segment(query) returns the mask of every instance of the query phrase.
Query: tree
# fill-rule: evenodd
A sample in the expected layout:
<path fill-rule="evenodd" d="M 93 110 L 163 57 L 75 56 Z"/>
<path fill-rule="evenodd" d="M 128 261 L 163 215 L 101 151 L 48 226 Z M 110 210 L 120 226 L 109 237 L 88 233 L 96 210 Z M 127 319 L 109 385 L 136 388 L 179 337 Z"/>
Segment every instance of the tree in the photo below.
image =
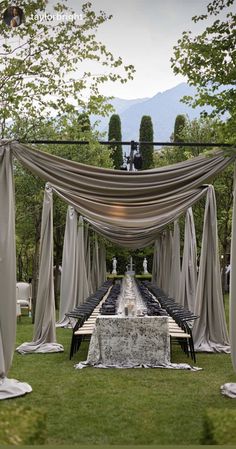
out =
<path fill-rule="evenodd" d="M 139 140 L 145 142 L 153 142 L 153 137 L 154 135 L 153 130 L 153 126 L 151 117 L 149 116 L 144 115 L 141 120 L 140 128 L 139 133 Z M 154 151 L 153 146 L 153 144 L 140 144 L 140 151 L 143 161 L 143 162 L 142 168 L 143 170 L 152 168 L 154 166 L 153 155 Z"/>
<path fill-rule="evenodd" d="M 78 117 L 78 130 L 83 133 L 90 132 L 91 130 L 91 124 L 89 116 L 87 113 L 80 113 Z"/>
<path fill-rule="evenodd" d="M 218 18 L 200 34 L 194 37 L 192 36 L 190 31 L 183 32 L 182 37 L 174 48 L 174 55 L 171 59 L 173 69 L 175 74 L 180 74 L 187 76 L 189 84 L 197 87 L 197 94 L 195 98 L 185 97 L 184 101 L 195 107 L 198 105 L 202 106 L 207 105 L 213 106 L 211 115 L 222 115 L 226 114 L 227 120 L 225 127 L 225 135 L 233 140 L 235 139 L 236 97 L 235 83 L 236 79 L 235 49 L 236 47 L 236 16 L 234 6 L 234 0 L 215 0 L 207 5 L 207 13 L 200 16 L 196 16 L 192 18 L 193 22 L 203 21 L 217 15 L 222 11 L 226 13 L 225 18 L 221 20 Z"/>
<path fill-rule="evenodd" d="M 33 278 L 34 292 L 34 299 L 37 288 L 37 281 L 41 219 L 44 186 L 44 182 L 37 178 L 16 162 L 14 168 L 16 191 L 16 241 L 18 276 L 18 280 L 28 280 L 29 277 Z M 110 158 L 110 153 L 108 148 L 99 144 L 97 135 L 91 131 L 84 131 L 83 133 L 78 125 L 78 114 L 74 113 L 67 116 L 53 119 L 28 119 L 24 122 L 19 119 L 8 129 L 8 134 L 13 138 L 22 139 L 26 131 L 29 139 L 70 140 L 89 140 L 89 145 L 66 145 L 38 146 L 43 150 L 68 159 L 96 166 L 112 167 L 112 162 Z M 67 204 L 55 195 L 54 200 L 54 250 L 55 272 L 55 285 L 62 258 L 62 251 Z"/>
<path fill-rule="evenodd" d="M 124 66 L 121 57 L 115 58 L 105 45 L 96 39 L 96 33 L 100 26 L 112 17 L 101 11 L 97 14 L 92 9 L 92 4 L 88 2 L 83 4 L 81 12 L 83 20 L 77 18 L 77 14 L 62 1 L 54 4 L 50 8 L 50 16 L 47 12 L 45 0 L 21 0 L 21 7 L 24 12 L 25 22 L 16 27 L 9 27 L 1 20 L 0 27 L 0 124 L 2 138 L 6 136 L 6 126 L 9 120 L 13 121 L 19 116 L 23 119 L 27 117 L 36 118 L 43 115 L 47 117 L 53 113 L 57 115 L 63 115 L 83 108 L 88 114 L 93 113 L 103 115 L 110 109 L 109 105 L 104 104 L 105 97 L 99 93 L 99 86 L 107 81 L 119 81 L 123 83 L 132 78 L 134 68 L 130 65 Z M 4 13 L 8 5 L 8 0 L 3 0 L 0 6 L 0 13 Z M 93 71 L 87 71 L 88 63 L 94 67 Z"/>
<path fill-rule="evenodd" d="M 183 137 L 181 136 L 181 132 L 182 132 L 184 128 L 186 123 L 186 119 L 185 115 L 182 115 L 180 114 L 176 116 L 174 127 L 173 142 L 183 142 Z"/>
<path fill-rule="evenodd" d="M 180 114 L 176 116 L 173 133 L 170 138 L 173 142 L 177 142 L 179 143 L 184 142 L 182 134 L 182 132 L 185 126 L 186 122 L 186 116 Z M 184 147 L 174 147 L 170 150 L 173 154 L 173 162 L 178 162 L 183 160 L 184 156 Z"/>
<path fill-rule="evenodd" d="M 111 117 L 109 122 L 108 139 L 110 141 L 114 140 L 115 141 L 122 141 L 121 127 L 121 123 L 120 116 L 117 114 L 113 114 Z M 112 151 L 111 155 L 115 169 L 120 169 L 123 163 L 123 156 L 122 145 L 120 144 L 113 145 L 110 146 L 110 147 Z"/>
<path fill-rule="evenodd" d="M 219 241 L 219 247 L 221 258 L 222 277 L 224 277 L 226 264 L 227 266 L 231 234 L 232 207 L 233 197 L 233 167 L 229 166 L 221 173 L 216 176 L 211 182 L 215 187 L 217 206 L 218 229 Z M 221 138 L 222 129 L 225 126 L 216 119 L 201 117 L 201 118 L 192 120 L 186 119 L 185 125 L 181 132 L 180 138 L 187 142 L 218 142 Z M 193 208 L 198 246 L 198 254 L 200 254 L 202 233 L 204 214 L 205 200 L 201 199 Z M 164 166 L 177 162 L 176 158 L 175 147 L 163 149 L 155 154 L 155 166 Z M 197 156 L 201 153 L 210 151 L 207 147 L 185 147 L 182 156 L 182 161 Z M 184 234 L 184 221 L 181 216 L 180 223 L 182 241 Z"/>

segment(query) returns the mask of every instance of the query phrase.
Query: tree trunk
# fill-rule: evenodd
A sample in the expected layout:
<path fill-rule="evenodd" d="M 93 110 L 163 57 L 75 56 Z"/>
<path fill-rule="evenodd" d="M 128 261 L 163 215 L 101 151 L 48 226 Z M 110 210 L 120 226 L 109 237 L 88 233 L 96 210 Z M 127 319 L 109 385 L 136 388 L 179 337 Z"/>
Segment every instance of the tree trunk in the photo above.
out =
<path fill-rule="evenodd" d="M 17 279 L 19 282 L 23 280 L 23 264 L 22 255 L 21 251 L 18 255 L 18 270 L 17 270 L 18 272 Z"/>

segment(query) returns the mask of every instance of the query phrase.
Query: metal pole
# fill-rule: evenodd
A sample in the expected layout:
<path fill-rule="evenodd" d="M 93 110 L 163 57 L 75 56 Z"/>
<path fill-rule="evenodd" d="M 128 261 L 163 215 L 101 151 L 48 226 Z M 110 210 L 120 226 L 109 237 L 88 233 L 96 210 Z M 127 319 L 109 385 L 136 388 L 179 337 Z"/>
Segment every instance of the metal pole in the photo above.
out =
<path fill-rule="evenodd" d="M 153 142 L 141 141 L 139 142 L 131 140 L 133 141 L 97 141 L 102 145 L 110 145 L 112 144 L 117 145 L 119 144 L 129 146 L 134 145 L 147 144 L 151 144 L 155 146 L 170 146 L 191 147 L 219 147 L 232 148 L 236 148 L 236 143 L 232 144 L 219 142 L 219 143 L 208 142 L 204 143 L 194 142 Z M 89 144 L 89 141 L 71 140 L 48 140 L 36 139 L 38 140 L 19 141 L 20 143 L 27 144 L 54 144 L 63 145 L 67 144 L 74 145 L 74 144 L 78 145 L 82 145 Z"/>

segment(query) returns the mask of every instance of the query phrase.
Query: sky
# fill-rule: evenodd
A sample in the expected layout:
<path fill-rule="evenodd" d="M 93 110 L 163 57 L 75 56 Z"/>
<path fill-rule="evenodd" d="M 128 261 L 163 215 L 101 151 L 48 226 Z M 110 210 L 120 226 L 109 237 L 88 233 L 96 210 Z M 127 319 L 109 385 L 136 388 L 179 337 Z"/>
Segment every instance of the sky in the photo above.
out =
<path fill-rule="evenodd" d="M 182 31 L 191 30 L 194 35 L 206 28 L 206 21 L 195 24 L 191 21 L 192 16 L 205 13 L 208 0 L 91 0 L 93 7 L 96 11 L 102 10 L 113 15 L 112 19 L 103 24 L 98 33 L 98 37 L 115 56 L 121 56 L 125 64 L 133 64 L 136 70 L 135 79 L 124 85 L 117 83 L 109 83 L 101 89 L 103 94 L 127 99 L 151 97 L 157 93 L 169 89 L 186 80 L 181 76 L 174 75 L 171 67 L 170 58 L 173 53 L 173 47 L 181 36 Z M 81 13 L 81 0 L 68 0 L 68 5 L 72 6 L 76 13 Z"/>

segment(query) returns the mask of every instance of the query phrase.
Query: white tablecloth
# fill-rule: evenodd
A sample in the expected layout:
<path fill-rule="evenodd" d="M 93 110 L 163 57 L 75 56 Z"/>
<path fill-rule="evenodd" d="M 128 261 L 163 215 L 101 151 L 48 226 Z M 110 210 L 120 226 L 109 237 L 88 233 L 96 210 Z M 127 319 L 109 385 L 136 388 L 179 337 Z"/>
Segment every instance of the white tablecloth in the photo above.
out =
<path fill-rule="evenodd" d="M 156 366 L 162 364 L 166 364 L 170 362 L 170 343 L 167 317 L 148 316 L 142 317 L 128 317 L 106 316 L 97 317 L 95 329 L 91 338 L 87 361 L 89 364 L 94 365 L 100 364 L 105 366 L 126 367 L 141 365 Z"/>

